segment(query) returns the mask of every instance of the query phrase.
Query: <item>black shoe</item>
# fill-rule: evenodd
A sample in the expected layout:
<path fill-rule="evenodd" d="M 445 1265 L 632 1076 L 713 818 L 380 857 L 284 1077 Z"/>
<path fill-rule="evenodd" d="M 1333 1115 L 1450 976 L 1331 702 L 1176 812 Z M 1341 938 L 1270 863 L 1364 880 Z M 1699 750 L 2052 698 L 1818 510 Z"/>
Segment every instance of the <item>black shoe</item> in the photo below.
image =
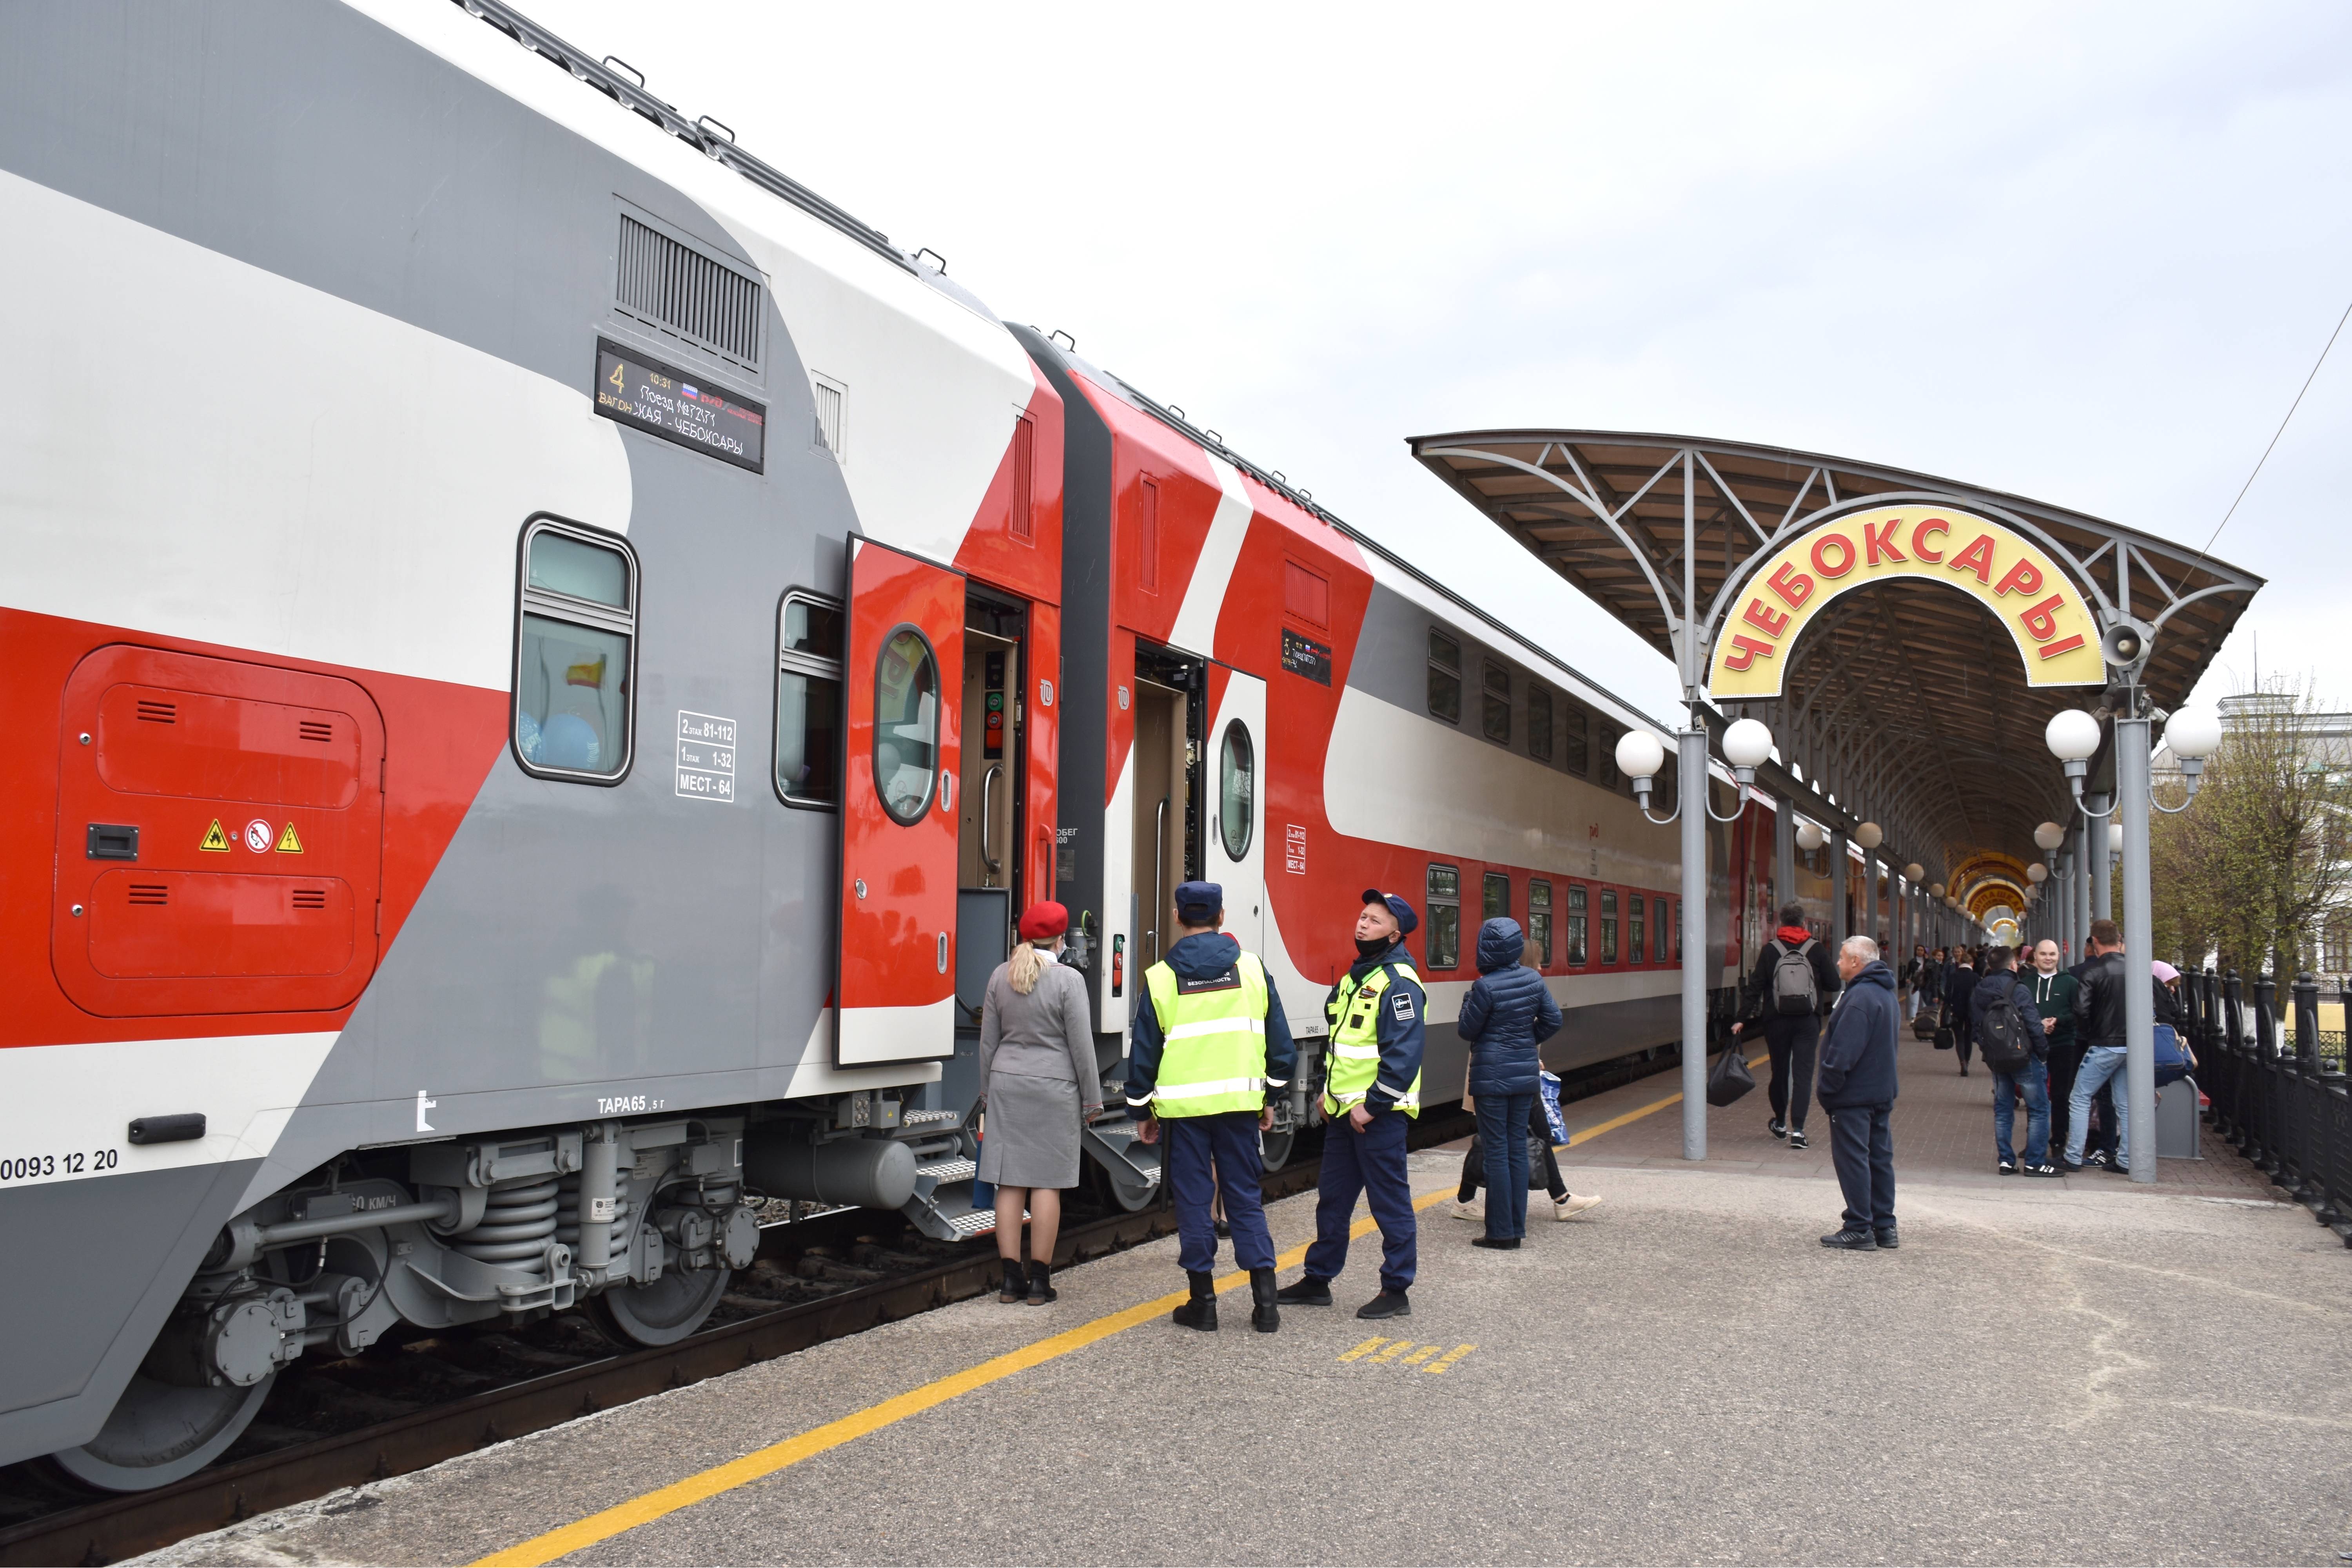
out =
<path fill-rule="evenodd" d="M 1788 1134 L 1785 1124 L 1777 1116 L 1768 1120 L 1768 1133 L 1776 1139 L 1783 1138 Z"/>
<path fill-rule="evenodd" d="M 1967 1062 L 1964 1061 L 1959 1064 L 1959 1076 L 1969 1076 L 1969 1070 Z"/>
<path fill-rule="evenodd" d="M 1172 1321 L 1176 1325 L 1205 1332 L 1218 1332 L 1218 1321 L 1213 1273 L 1187 1270 L 1192 1297 L 1182 1305 L 1173 1311 Z"/>
<path fill-rule="evenodd" d="M 2086 1166 L 2104 1169 L 2111 1164 L 2111 1156 L 2105 1149 L 2096 1149 L 2086 1155 L 2083 1164 Z"/>
<path fill-rule="evenodd" d="M 1003 1276 L 998 1299 L 1001 1303 L 1014 1304 L 1023 1301 L 1026 1297 L 1028 1287 L 1025 1267 L 1021 1260 L 1013 1259 L 1002 1259 Z"/>
<path fill-rule="evenodd" d="M 2063 1162 L 2058 1173 L 2063 1175 L 2080 1174 L 2089 1167 L 2087 1163 Z"/>
<path fill-rule="evenodd" d="M 1223 1219 L 1218 1219 L 1213 1222 L 1213 1234 L 1220 1239 L 1230 1239 L 1231 1231 L 1228 1222 Z"/>
<path fill-rule="evenodd" d="M 1518 1238 L 1495 1238 L 1483 1235 L 1473 1239 L 1472 1245 L 1479 1248 L 1497 1249 L 1517 1249 L 1521 1244 Z"/>
<path fill-rule="evenodd" d="M 1787 1138 L 1789 1146 L 1793 1150 L 1807 1149 L 1809 1145 L 1806 1134 L 1801 1129 L 1793 1129 L 1789 1132 Z"/>
<path fill-rule="evenodd" d="M 2056 1165 L 2045 1163 L 2041 1165 L 2028 1164 L 2022 1167 L 2022 1175 L 2029 1177 L 2059 1177 L 2063 1173 Z"/>
<path fill-rule="evenodd" d="M 1286 1304 L 1307 1306 L 1329 1306 L 1333 1304 L 1329 1281 L 1308 1275 L 1290 1285 L 1282 1287 L 1276 1293 L 1276 1301 Z"/>
<path fill-rule="evenodd" d="M 1263 1333 L 1276 1333 L 1279 1325 L 1278 1299 L 1275 1270 L 1270 1268 L 1251 1270 L 1251 1285 L 1254 1305 L 1251 1322 L 1256 1332 Z"/>
<path fill-rule="evenodd" d="M 1880 1249 L 1896 1249 L 1899 1246 L 1899 1233 L 1895 1226 L 1875 1228 L 1874 1234 L 1875 1245 Z"/>
<path fill-rule="evenodd" d="M 2018 1166 L 2013 1160 L 2002 1160 L 1998 1163 L 1998 1171 L 2000 1175 L 2011 1176 L 2018 1174 Z"/>
<path fill-rule="evenodd" d="M 1871 1230 L 1842 1229 L 1821 1237 L 1821 1244 L 1826 1248 L 1861 1250 L 1874 1249 L 1877 1244 Z"/>
<path fill-rule="evenodd" d="M 1050 1281 L 1051 1265 L 1034 1260 L 1029 1262 L 1026 1304 L 1033 1306 L 1041 1306 L 1057 1300 L 1057 1292 L 1052 1286 Z"/>
<path fill-rule="evenodd" d="M 1373 1320 L 1410 1316 L 1411 1309 L 1407 1294 L 1403 1291 L 1392 1291 L 1384 1289 L 1355 1314 L 1360 1319 Z"/>
<path fill-rule="evenodd" d="M 2111 1162 L 2107 1167 L 2111 1174 L 2127 1176 L 2131 1174 L 2128 1166 L 2119 1162 Z"/>

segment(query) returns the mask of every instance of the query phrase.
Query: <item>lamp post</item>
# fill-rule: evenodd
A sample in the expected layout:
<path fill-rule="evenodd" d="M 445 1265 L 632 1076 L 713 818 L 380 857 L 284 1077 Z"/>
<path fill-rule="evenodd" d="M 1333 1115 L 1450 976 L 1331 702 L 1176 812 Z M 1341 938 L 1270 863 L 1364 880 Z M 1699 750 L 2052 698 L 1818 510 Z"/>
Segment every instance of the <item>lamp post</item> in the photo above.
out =
<path fill-rule="evenodd" d="M 1878 937 L 1878 877 L 1876 852 L 1884 841 L 1883 830 L 1874 821 L 1865 821 L 1857 825 L 1853 837 L 1854 843 L 1864 852 L 1863 862 L 1864 892 L 1863 933 L 1875 943 Z"/>
<path fill-rule="evenodd" d="M 1630 730 L 1619 741 L 1614 757 L 1618 767 L 1632 783 L 1644 818 L 1662 826 L 1680 819 L 1682 946 L 1681 994 L 1684 1157 L 1694 1161 L 1706 1158 L 1706 831 L 1707 821 L 1735 821 L 1744 807 L 1757 770 L 1769 758 L 1773 746 L 1769 729 L 1758 721 L 1742 718 L 1727 727 L 1723 751 L 1739 788 L 1739 800 L 1730 816 L 1716 817 L 1708 801 L 1706 735 L 1695 704 L 1685 729 L 1677 734 L 1678 800 L 1674 811 L 1663 819 L 1650 814 L 1651 782 L 1664 763 L 1664 747 L 1646 730 Z"/>
<path fill-rule="evenodd" d="M 2054 874 L 2057 869 L 2057 852 L 2064 842 L 2065 830 L 2054 822 L 2045 821 L 2036 826 L 2032 836 L 2036 846 L 2044 852 L 2043 876 L 2032 878 L 2037 884 Z M 2062 954 L 2067 951 L 2069 935 L 2064 928 L 2066 910 L 2062 900 L 2052 902 L 2044 913 L 2047 934 L 2060 944 Z"/>
<path fill-rule="evenodd" d="M 1922 893 L 1923 865 L 1914 862 L 1906 865 L 1903 873 L 1906 884 L 1906 904 L 1911 928 L 1906 933 L 1906 947 L 1916 945 L 1922 940 L 1918 909 Z"/>
<path fill-rule="evenodd" d="M 2098 724 L 2089 714 L 2069 708 L 2053 716 L 2045 732 L 2046 744 L 2062 763 L 2088 830 L 2109 854 L 2120 851 L 2123 864 L 2126 1033 L 2130 1172 L 2135 1182 L 2152 1183 L 2156 1180 L 2153 986 L 2141 977 L 2152 956 L 2152 915 L 2148 859 L 2150 808 L 2171 813 L 2187 810 L 2197 794 L 2204 758 L 2220 743 L 2219 719 L 2200 709 L 2186 709 L 2168 717 L 2166 739 L 2182 764 L 2188 796 L 2179 807 L 2166 808 L 2154 801 L 2151 774 L 2151 715 L 2144 706 L 2143 694 L 2135 682 L 2123 686 L 2121 709 L 2115 716 L 2116 791 L 2112 807 L 2102 798 L 2084 800 L 2084 785 L 2087 758 L 2097 749 Z M 2099 883 L 2103 894 L 2112 882 L 2102 853 Z M 2122 820 L 2101 824 L 2110 813 Z"/>

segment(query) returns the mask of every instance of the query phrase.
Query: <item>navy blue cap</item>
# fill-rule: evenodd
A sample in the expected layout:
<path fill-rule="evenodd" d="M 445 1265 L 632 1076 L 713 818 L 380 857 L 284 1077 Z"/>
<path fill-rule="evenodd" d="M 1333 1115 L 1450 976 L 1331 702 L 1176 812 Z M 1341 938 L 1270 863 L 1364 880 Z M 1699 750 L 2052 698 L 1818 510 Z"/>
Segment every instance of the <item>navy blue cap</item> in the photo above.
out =
<path fill-rule="evenodd" d="M 1385 894 L 1376 888 L 1365 890 L 1362 895 L 1363 904 L 1384 904 L 1397 920 L 1401 934 L 1409 935 L 1418 928 L 1419 919 L 1413 908 L 1401 896 Z"/>
<path fill-rule="evenodd" d="M 1178 885 L 1173 895 L 1173 904 L 1180 919 L 1191 925 L 1207 925 L 1213 923 L 1223 910 L 1223 895 L 1221 884 L 1200 881 L 1190 881 Z"/>

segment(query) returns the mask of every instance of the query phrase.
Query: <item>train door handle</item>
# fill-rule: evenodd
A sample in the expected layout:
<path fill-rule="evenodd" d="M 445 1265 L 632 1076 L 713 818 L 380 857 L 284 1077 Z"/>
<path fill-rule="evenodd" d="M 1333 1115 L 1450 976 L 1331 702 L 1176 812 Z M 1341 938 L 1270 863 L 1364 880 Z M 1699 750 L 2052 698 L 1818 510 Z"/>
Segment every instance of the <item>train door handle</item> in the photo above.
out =
<path fill-rule="evenodd" d="M 990 873 L 1003 872 L 1002 857 L 992 852 L 993 795 L 995 786 L 1003 770 L 1003 764 L 992 764 L 983 775 L 983 796 L 981 813 L 981 856 Z"/>
<path fill-rule="evenodd" d="M 949 936 L 944 930 L 938 935 L 937 943 L 937 963 L 938 972 L 943 975 L 947 973 L 949 962 Z"/>

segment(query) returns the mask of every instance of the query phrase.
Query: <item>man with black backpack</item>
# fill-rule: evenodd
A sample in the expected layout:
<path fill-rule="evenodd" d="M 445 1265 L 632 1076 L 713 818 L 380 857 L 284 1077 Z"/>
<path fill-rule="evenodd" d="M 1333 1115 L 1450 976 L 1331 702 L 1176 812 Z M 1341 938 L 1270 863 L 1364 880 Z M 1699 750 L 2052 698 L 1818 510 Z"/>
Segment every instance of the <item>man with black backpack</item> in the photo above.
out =
<path fill-rule="evenodd" d="M 1740 1019 L 1731 1026 L 1737 1037 L 1749 1021 L 1759 1022 L 1770 1055 L 1771 1075 L 1769 1092 L 1772 1113 L 1767 1130 L 1776 1138 L 1786 1138 L 1793 1150 L 1808 1147 L 1805 1131 L 1817 1056 L 1820 1022 L 1842 987 L 1834 958 L 1804 925 L 1805 914 L 1802 904 L 1791 901 L 1779 911 L 1780 925 L 1764 945 L 1743 987 Z"/>
<path fill-rule="evenodd" d="M 1972 992 L 1968 1010 L 1968 1030 L 1992 1076 L 1996 1150 L 2000 1175 L 2018 1175 L 2021 1168 L 2012 1144 L 2016 1100 L 2021 1092 L 2029 1114 L 2023 1175 L 2053 1178 L 2062 1173 L 2048 1158 L 2050 1123 L 2046 1061 L 2049 1042 L 2033 988 L 2017 976 L 2015 949 L 1994 946 L 1985 951 L 1986 972 Z"/>

